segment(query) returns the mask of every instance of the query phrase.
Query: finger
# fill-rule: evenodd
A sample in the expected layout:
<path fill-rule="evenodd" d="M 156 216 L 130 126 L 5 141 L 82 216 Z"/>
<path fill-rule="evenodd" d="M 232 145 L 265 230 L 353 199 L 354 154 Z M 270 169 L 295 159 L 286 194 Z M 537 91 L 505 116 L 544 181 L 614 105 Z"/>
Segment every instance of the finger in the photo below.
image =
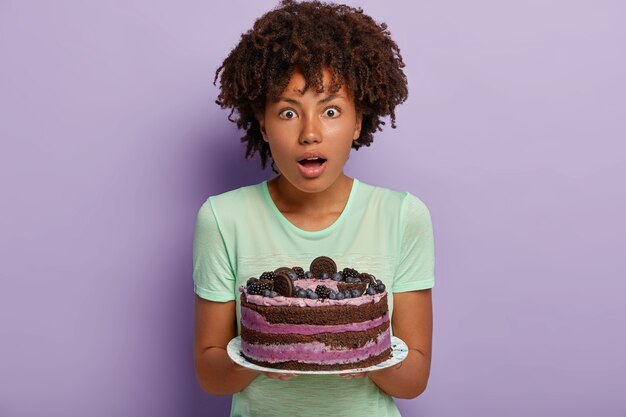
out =
<path fill-rule="evenodd" d="M 233 368 L 234 371 L 237 372 L 253 373 L 260 374 L 261 372 L 242 366 L 239 364 L 233 361 L 232 364 L 234 365 Z"/>
<path fill-rule="evenodd" d="M 362 372 L 358 373 L 354 373 L 340 374 L 339 376 L 345 379 L 349 379 L 360 378 L 364 377 L 366 374 L 365 372 Z"/>
<path fill-rule="evenodd" d="M 296 374 L 286 374 L 271 372 L 262 373 L 269 378 L 275 379 L 288 380 L 298 375 Z"/>

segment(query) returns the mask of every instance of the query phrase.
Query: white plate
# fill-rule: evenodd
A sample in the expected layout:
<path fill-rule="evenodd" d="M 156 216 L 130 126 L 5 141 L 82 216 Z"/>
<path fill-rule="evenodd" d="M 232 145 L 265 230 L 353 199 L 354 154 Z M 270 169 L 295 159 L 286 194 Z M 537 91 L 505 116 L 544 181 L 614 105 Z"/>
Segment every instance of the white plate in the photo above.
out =
<path fill-rule="evenodd" d="M 241 351 L 241 343 L 240 336 L 237 336 L 228 343 L 227 350 L 229 357 L 237 364 L 250 369 L 262 372 L 275 372 L 283 374 L 305 374 L 318 375 L 341 374 L 347 374 L 363 372 L 370 372 L 390 367 L 399 363 L 407 357 L 408 353 L 407 345 L 399 337 L 391 336 L 392 357 L 385 361 L 369 367 L 339 370 L 305 371 L 280 369 L 261 366 L 251 363 L 242 356 Z"/>

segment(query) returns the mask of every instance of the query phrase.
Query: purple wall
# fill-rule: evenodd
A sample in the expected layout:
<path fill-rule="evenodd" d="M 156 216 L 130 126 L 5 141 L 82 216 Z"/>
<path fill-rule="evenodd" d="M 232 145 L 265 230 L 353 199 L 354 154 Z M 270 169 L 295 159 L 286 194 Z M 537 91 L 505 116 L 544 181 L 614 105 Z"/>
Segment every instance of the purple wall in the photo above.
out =
<path fill-rule="evenodd" d="M 626 5 L 616 1 L 433 1 L 417 3 L 361 0 L 366 12 L 388 23 L 406 58 L 411 98 L 398 112 L 399 129 L 380 133 L 373 146 L 352 155 L 347 172 L 366 182 L 409 190 L 423 199 L 431 209 L 436 234 L 437 274 L 433 370 L 428 391 L 418 399 L 399 402 L 404 415 L 433 417 L 626 416 L 626 364 L 625 197 L 626 159 Z M 196 211 L 207 196 L 266 178 L 256 160 L 245 163 L 236 131 L 214 102 L 213 71 L 257 15 L 276 4 L 272 1 L 178 2 L 140 0 L 28 2 L 0 1 L 0 253 L 2 261 L 0 288 L 0 416 L 42 416 L 226 416 L 230 399 L 206 396 L 196 385 L 192 361 L 192 316 L 191 245 Z"/>

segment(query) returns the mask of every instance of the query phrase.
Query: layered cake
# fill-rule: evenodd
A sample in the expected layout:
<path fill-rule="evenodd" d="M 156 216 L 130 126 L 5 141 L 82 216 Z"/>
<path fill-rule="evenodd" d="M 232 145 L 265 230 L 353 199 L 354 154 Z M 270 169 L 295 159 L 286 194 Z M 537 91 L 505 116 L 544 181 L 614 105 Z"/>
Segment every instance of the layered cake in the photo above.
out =
<path fill-rule="evenodd" d="M 361 273 L 349 267 L 339 272 L 332 258 L 322 256 L 315 259 L 306 273 L 301 267 L 282 267 L 249 279 L 246 286 L 241 288 L 241 353 L 249 362 L 271 368 L 297 370 L 342 370 L 372 366 L 391 358 L 390 322 L 385 285 L 371 274 Z"/>

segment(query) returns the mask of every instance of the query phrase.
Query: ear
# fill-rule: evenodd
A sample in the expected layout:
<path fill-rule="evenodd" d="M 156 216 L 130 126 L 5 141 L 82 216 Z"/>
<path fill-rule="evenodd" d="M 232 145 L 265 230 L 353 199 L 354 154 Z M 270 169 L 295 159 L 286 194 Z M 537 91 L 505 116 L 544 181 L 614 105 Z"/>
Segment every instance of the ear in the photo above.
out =
<path fill-rule="evenodd" d="M 356 117 L 356 121 L 353 138 L 354 142 L 355 141 L 359 139 L 362 127 L 362 125 L 363 114 L 361 111 L 357 111 Z"/>

